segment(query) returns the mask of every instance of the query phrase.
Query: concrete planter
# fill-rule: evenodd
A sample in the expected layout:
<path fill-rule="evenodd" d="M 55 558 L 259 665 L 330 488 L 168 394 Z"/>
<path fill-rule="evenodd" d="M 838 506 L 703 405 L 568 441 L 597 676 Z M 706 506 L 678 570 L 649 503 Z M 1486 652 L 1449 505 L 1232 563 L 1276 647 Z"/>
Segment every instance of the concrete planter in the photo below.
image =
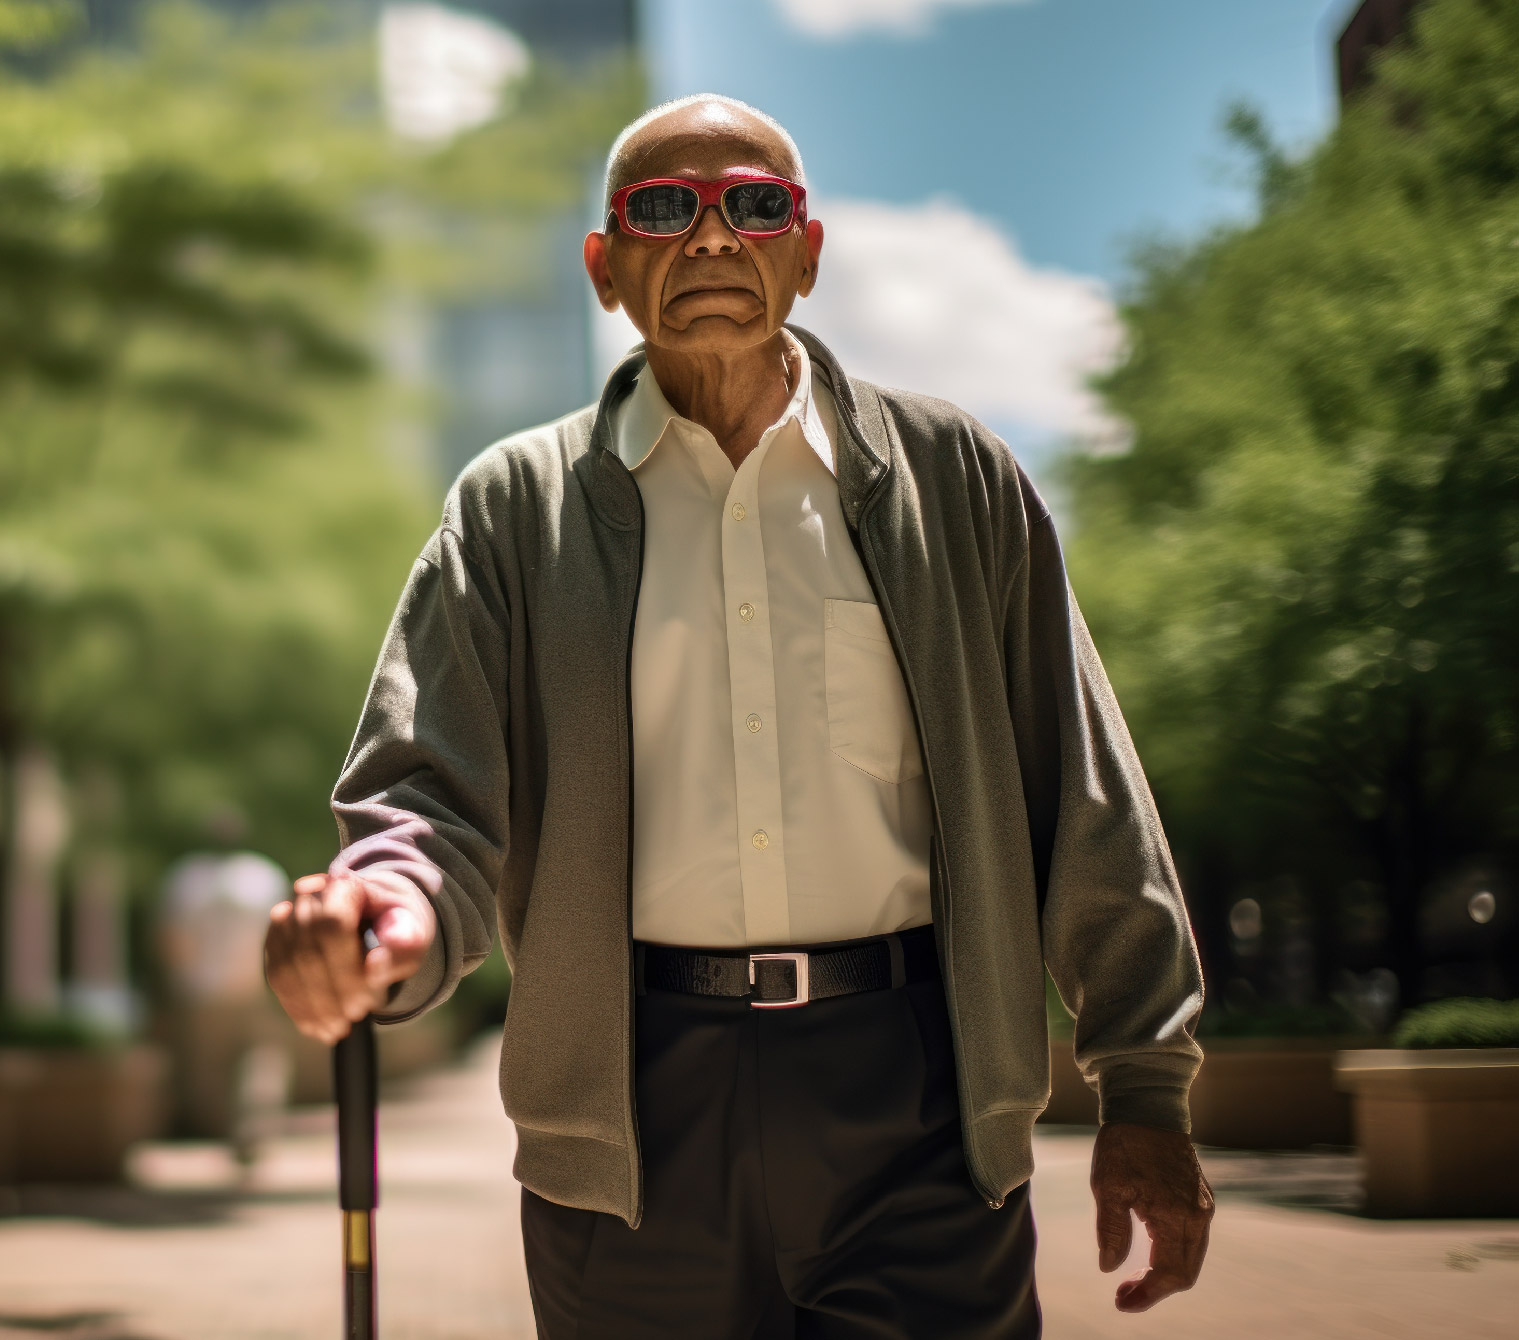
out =
<path fill-rule="evenodd" d="M 1351 1101 L 1335 1084 L 1334 1057 L 1347 1046 L 1365 1046 L 1377 1039 L 1325 1036 L 1304 1037 L 1210 1037 L 1199 1040 L 1205 1056 L 1189 1094 L 1194 1143 L 1234 1149 L 1305 1149 L 1316 1144 L 1349 1145 L 1353 1143 Z"/>
<path fill-rule="evenodd" d="M 1379 1049 L 1341 1051 L 1335 1060 L 1336 1084 L 1353 1097 L 1355 1136 L 1363 1157 L 1366 1214 L 1383 1217 L 1519 1215 L 1519 1056 L 1519 1048 Z"/>
<path fill-rule="evenodd" d="M 169 1064 L 163 1049 L 149 1043 L 115 1048 L 0 1048 L 0 1165 L 0 1176 L 16 1181 L 96 1182 L 120 1180 L 127 1148 L 138 1141 L 163 1134 L 167 1111 Z M 5 1126 L 9 1126 L 9 1160 L 5 1148 Z"/>
<path fill-rule="evenodd" d="M 1085 1083 L 1073 1059 L 1073 1038 L 1052 1036 L 1049 1041 L 1051 1093 L 1049 1102 L 1038 1120 L 1047 1123 L 1085 1125 L 1096 1125 L 1099 1119 L 1097 1095 Z"/>
<path fill-rule="evenodd" d="M 1335 1086 L 1334 1057 L 1348 1045 L 1362 1045 L 1375 1039 L 1341 1037 L 1210 1037 L 1201 1040 L 1205 1058 L 1188 1096 L 1195 1143 L 1241 1149 L 1302 1149 L 1317 1144 L 1350 1145 L 1353 1141 L 1351 1099 Z M 1098 1100 L 1082 1079 L 1073 1059 L 1071 1039 L 1051 1039 L 1051 1101 L 1041 1119 L 1049 1122 L 1097 1124 Z"/>
<path fill-rule="evenodd" d="M 0 1186 L 15 1181 L 18 1158 L 18 1128 L 20 1119 L 22 1094 L 31 1074 L 31 1068 L 16 1054 L 0 1049 Z"/>

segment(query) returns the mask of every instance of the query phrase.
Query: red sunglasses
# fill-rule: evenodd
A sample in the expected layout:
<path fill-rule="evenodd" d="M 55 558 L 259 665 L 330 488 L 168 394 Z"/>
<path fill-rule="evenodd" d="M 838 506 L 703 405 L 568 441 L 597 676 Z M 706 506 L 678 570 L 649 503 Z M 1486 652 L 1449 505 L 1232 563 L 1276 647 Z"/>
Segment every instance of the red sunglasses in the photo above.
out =
<path fill-rule="evenodd" d="M 734 169 L 718 180 L 696 181 L 680 178 L 658 178 L 623 186 L 610 197 L 608 220 L 614 216 L 622 230 L 634 236 L 663 239 L 679 236 L 693 227 L 707 207 L 717 204 L 729 228 L 738 235 L 751 238 L 776 237 L 788 231 L 794 222 L 806 223 L 805 188 L 785 179 L 743 169 Z"/>

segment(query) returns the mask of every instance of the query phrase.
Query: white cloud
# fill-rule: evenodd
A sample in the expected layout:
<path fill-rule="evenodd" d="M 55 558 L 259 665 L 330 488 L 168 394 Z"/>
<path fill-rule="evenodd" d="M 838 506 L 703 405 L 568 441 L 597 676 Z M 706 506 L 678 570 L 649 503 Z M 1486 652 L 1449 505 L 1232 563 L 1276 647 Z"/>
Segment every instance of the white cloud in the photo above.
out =
<path fill-rule="evenodd" d="M 505 88 L 529 72 L 529 50 L 516 34 L 485 19 L 435 4 L 394 4 L 383 7 L 379 30 L 380 83 L 388 121 L 397 135 L 423 141 L 439 142 L 491 120 L 500 111 Z"/>
<path fill-rule="evenodd" d="M 871 30 L 883 30 L 904 35 L 917 35 L 926 32 L 934 15 L 945 9 L 983 7 L 993 4 L 1026 3 L 1030 0 L 773 0 L 777 8 L 790 26 L 810 36 L 836 39 Z"/>
<path fill-rule="evenodd" d="M 794 309 L 792 319 L 820 336 L 852 375 L 948 399 L 1000 430 L 1014 425 L 1027 436 L 1078 438 L 1095 445 L 1113 445 L 1123 434 L 1084 383 L 1086 377 L 1112 366 L 1122 351 L 1122 330 L 1106 286 L 1098 279 L 1029 265 L 1010 238 L 990 222 L 944 199 L 911 206 L 837 200 L 820 202 L 812 212 L 824 222 L 826 239 L 817 289 Z"/>
<path fill-rule="evenodd" d="M 851 375 L 950 400 L 1024 447 L 1074 439 L 1096 449 L 1112 449 L 1125 441 L 1125 429 L 1107 415 L 1084 379 L 1113 365 L 1123 350 L 1121 325 L 1105 285 L 1097 279 L 1029 265 L 1008 236 L 990 222 L 944 199 L 907 207 L 863 200 L 814 200 L 809 211 L 824 223 L 826 239 L 817 288 L 794 307 L 791 320 L 821 337 Z M 621 312 L 608 316 L 595 307 L 597 361 L 604 374 L 640 337 Z"/>

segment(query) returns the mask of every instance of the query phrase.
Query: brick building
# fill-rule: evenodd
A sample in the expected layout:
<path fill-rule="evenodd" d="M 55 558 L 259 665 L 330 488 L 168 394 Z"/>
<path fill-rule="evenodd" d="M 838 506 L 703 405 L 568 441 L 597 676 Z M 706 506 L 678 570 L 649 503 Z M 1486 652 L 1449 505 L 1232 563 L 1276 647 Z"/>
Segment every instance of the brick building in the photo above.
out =
<path fill-rule="evenodd" d="M 1422 0 L 1363 0 L 1346 23 L 1337 41 L 1338 86 L 1341 103 L 1369 82 L 1372 72 L 1372 61 L 1376 54 L 1408 31 L 1411 14 Z"/>

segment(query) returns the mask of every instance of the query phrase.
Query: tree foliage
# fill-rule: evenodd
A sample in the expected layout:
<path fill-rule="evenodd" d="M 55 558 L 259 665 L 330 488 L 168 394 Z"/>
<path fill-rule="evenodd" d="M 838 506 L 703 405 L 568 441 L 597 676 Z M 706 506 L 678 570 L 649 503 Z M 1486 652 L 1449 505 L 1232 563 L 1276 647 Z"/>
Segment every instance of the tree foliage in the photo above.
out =
<path fill-rule="evenodd" d="M 1262 166 L 1262 214 L 1252 225 L 1219 230 L 1192 246 L 1156 245 L 1140 255 L 1124 309 L 1131 355 L 1102 385 L 1110 405 L 1136 429 L 1126 454 L 1075 460 L 1068 480 L 1079 525 L 1070 566 L 1161 802 L 1211 967 L 1225 962 L 1225 908 L 1245 886 L 1280 876 L 1315 921 L 1322 973 L 1337 962 L 1345 915 L 1338 894 L 1355 879 L 1378 885 L 1391 915 L 1390 955 L 1407 1005 L 1421 996 L 1418 905 L 1434 877 L 1480 855 L 1515 868 L 1519 849 L 1519 240 L 1519 7 L 1496 0 L 1431 0 L 1415 12 L 1412 40 L 1382 58 L 1375 80 L 1316 151 L 1289 164 L 1247 112 L 1235 111 L 1232 129 Z"/>
<path fill-rule="evenodd" d="M 514 226 L 577 198 L 589 165 L 637 103 L 632 69 L 615 63 L 587 78 L 540 66 L 512 112 L 430 153 L 388 135 L 374 87 L 372 37 L 361 5 L 273 6 L 252 17 L 228 17 L 184 2 L 153 6 L 128 45 L 81 43 L 43 0 L 0 3 L 0 42 L 25 55 L 0 67 L 0 765 L 28 742 L 48 745 L 72 772 L 108 770 L 126 798 L 119 825 L 139 893 L 151 893 L 165 861 L 204 840 L 207 817 L 233 808 L 247 818 L 247 840 L 294 872 L 324 866 L 336 841 L 325 799 L 346 749 L 377 645 L 408 567 L 434 520 L 437 483 L 385 455 L 386 427 L 415 410 L 389 381 L 376 350 L 386 304 L 399 291 L 424 304 L 461 285 L 484 291 L 510 282 L 511 255 L 495 243 Z"/>

